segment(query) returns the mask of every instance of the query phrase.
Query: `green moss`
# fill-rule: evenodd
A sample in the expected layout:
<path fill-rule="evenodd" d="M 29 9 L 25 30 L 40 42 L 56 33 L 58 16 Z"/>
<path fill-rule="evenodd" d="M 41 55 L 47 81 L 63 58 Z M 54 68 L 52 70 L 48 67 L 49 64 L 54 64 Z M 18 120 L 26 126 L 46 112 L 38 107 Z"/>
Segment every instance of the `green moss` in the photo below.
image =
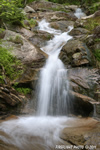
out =
<path fill-rule="evenodd" d="M 0 34 L 6 30 L 2 28 L 1 28 L 0 29 Z"/>
<path fill-rule="evenodd" d="M 100 49 L 96 49 L 94 53 L 95 56 L 98 61 L 100 61 Z"/>
<path fill-rule="evenodd" d="M 12 55 L 11 54 L 6 48 L 0 47 L 0 62 L 1 66 L 3 66 L 5 72 L 5 76 L 9 78 L 11 80 L 13 80 L 19 77 L 23 72 L 23 70 L 19 68 L 22 68 L 22 64 L 21 63 L 17 58 Z"/>
<path fill-rule="evenodd" d="M 100 38 L 97 38 L 93 41 L 97 42 L 100 42 Z"/>
<path fill-rule="evenodd" d="M 94 28 L 96 28 L 96 25 L 97 27 L 100 23 L 100 17 L 95 17 L 97 18 L 92 18 L 88 19 L 85 25 L 85 28 L 90 31 L 93 32 Z"/>
<path fill-rule="evenodd" d="M 9 41 L 14 42 L 16 44 L 22 44 L 23 46 L 23 41 L 20 35 L 16 35 L 15 39 L 14 37 L 9 37 Z"/>

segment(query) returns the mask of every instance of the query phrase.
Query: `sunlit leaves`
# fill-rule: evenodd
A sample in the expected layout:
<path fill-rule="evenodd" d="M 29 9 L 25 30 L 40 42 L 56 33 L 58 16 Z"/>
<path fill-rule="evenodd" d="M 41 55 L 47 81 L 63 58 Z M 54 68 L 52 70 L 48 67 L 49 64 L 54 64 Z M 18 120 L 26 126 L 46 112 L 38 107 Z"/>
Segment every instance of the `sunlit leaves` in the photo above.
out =
<path fill-rule="evenodd" d="M 16 23 L 17 21 L 17 23 L 21 21 L 24 17 L 23 12 L 22 14 L 22 9 L 18 7 L 22 5 L 21 2 L 23 0 L 15 0 L 17 1 L 9 0 L 0 0 L 0 19 L 4 22 Z"/>

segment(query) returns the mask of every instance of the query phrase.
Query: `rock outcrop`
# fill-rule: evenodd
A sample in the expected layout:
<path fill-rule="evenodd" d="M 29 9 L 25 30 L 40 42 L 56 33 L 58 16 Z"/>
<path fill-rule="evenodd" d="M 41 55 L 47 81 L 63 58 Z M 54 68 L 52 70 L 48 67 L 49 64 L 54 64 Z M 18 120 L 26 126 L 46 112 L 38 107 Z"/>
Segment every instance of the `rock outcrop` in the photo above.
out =
<path fill-rule="evenodd" d="M 72 119 L 67 121 L 69 122 L 66 122 L 67 127 L 63 130 L 60 136 L 60 138 L 64 140 L 66 144 L 67 141 L 67 145 L 72 146 L 74 150 L 77 149 L 94 149 L 99 150 L 100 148 L 100 143 L 99 145 L 100 137 L 100 123 L 97 121 L 93 119 L 89 118 L 84 118 L 86 119 Z"/>
<path fill-rule="evenodd" d="M 68 41 L 62 49 L 60 55 L 59 54 L 60 59 L 64 62 L 65 65 L 77 66 L 88 65 L 86 64 L 91 65 L 92 52 L 91 54 L 91 52 L 86 45 L 86 44 L 79 40 L 75 40 L 73 39 L 69 41 Z"/>
<path fill-rule="evenodd" d="M 0 115 L 8 115 L 12 113 L 12 114 L 16 114 L 19 113 L 23 105 L 27 100 L 25 97 L 26 96 L 23 96 L 19 95 L 18 91 L 17 93 L 15 89 L 10 87 L 11 86 L 4 86 L 0 85 L 0 108 L 1 112 L 0 110 Z"/>

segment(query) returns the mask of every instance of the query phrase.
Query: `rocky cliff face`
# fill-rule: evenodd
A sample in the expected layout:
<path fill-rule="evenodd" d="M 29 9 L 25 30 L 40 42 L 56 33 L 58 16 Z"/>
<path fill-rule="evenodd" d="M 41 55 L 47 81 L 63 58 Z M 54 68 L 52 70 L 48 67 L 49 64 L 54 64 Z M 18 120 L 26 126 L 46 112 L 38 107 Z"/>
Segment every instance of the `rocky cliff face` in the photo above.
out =
<path fill-rule="evenodd" d="M 99 30 L 100 26 L 96 26 L 91 34 L 90 29 L 85 28 L 88 23 L 87 19 L 81 20 L 83 19 L 77 19 L 74 13 L 77 7 L 73 5 L 71 6 L 65 6 L 49 2 L 34 2 L 28 5 L 24 10 L 28 18 L 28 19 L 32 19 L 36 22 L 41 21 L 39 20 L 45 19 L 50 22 L 51 27 L 63 31 L 61 32 L 68 31 L 68 26 L 74 26 L 74 28 L 69 34 L 73 36 L 73 39 L 67 42 L 63 47 L 59 56 L 59 57 L 63 62 L 68 70 L 68 74 L 71 88 L 74 92 L 71 92 L 72 97 L 76 99 L 77 108 L 82 107 L 84 112 L 83 113 L 76 111 L 76 114 L 85 114 L 85 107 L 87 106 L 87 110 L 91 108 L 88 114 L 94 109 L 91 103 L 96 103 L 100 101 L 100 77 L 99 62 L 94 55 L 94 51 L 100 48 L 100 42 L 94 40 L 100 38 Z M 9 26 L 7 30 L 0 35 L 2 42 L 1 46 L 8 48 L 12 48 L 11 53 L 19 59 L 20 59 L 24 66 L 23 70 L 23 74 L 15 80 L 10 83 L 10 87 L 17 82 L 19 87 L 24 87 L 22 86 L 30 87 L 33 91 L 35 88 L 35 84 L 38 78 L 39 71 L 44 64 L 46 59 L 48 56 L 40 50 L 40 47 L 44 46 L 47 41 L 53 38 L 52 34 L 42 31 L 38 31 L 37 25 L 36 23 L 34 27 L 29 24 L 28 20 L 24 20 L 24 25 L 26 26 L 22 27 L 17 26 L 11 27 Z M 1 112 L 7 109 L 5 105 L 9 104 L 11 108 L 19 105 L 22 101 L 18 94 L 13 95 L 12 90 L 8 91 L 9 87 L 6 88 L 8 92 L 5 92 L 5 86 L 1 84 L 0 88 L 1 106 Z M 100 13 L 96 13 L 99 15 L 95 15 L 94 18 L 100 16 Z M 86 106 L 87 102 L 91 105 L 87 105 Z M 83 105 L 83 101 L 84 103 L 85 105 Z M 9 101 L 8 99 L 9 96 Z"/>

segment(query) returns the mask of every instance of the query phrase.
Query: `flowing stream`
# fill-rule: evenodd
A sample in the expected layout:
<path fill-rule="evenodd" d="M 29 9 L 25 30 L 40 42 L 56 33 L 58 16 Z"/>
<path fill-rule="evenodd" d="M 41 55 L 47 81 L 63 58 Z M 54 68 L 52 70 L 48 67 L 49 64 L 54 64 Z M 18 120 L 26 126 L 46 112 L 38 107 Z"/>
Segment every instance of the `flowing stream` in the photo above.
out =
<path fill-rule="evenodd" d="M 73 27 L 69 27 L 67 32 L 62 33 L 61 31 L 53 29 L 49 26 L 49 23 L 44 20 L 42 20 L 39 24 L 39 30 L 42 30 L 53 34 L 54 38 L 51 40 L 47 42 L 46 46 L 45 46 L 41 48 L 44 52 L 48 54 L 49 56 L 44 67 L 41 70 L 39 84 L 39 90 L 37 114 L 36 116 L 18 117 L 18 119 L 15 119 L 10 121 L 6 121 L 0 124 L 0 132 L 4 132 L 0 136 L 0 140 L 9 145 L 9 144 L 14 146 L 18 148 L 18 150 L 51 150 L 55 149 L 56 145 L 56 144 L 63 143 L 63 142 L 59 137 L 59 135 L 62 129 L 66 126 L 65 124 L 67 121 L 73 119 L 66 117 L 66 116 L 68 112 L 69 98 L 68 92 L 69 90 L 69 84 L 67 78 L 67 71 L 64 66 L 64 65 L 60 59 L 58 58 L 60 51 L 64 45 L 69 40 L 73 37 L 67 34 L 72 30 Z"/>
<path fill-rule="evenodd" d="M 81 17 L 85 17 L 87 15 L 83 12 L 82 12 L 81 8 L 77 8 L 74 14 L 79 20 Z"/>
<path fill-rule="evenodd" d="M 38 114 L 39 116 L 56 115 L 66 115 L 68 110 L 69 100 L 68 92 L 69 88 L 69 84 L 67 78 L 67 71 L 64 66 L 64 65 L 60 59 L 58 57 L 61 49 L 67 41 L 71 39 L 72 37 L 69 35 L 67 34 L 74 28 L 70 26 L 68 32 L 61 33 L 61 31 L 52 29 L 49 25 L 44 19 L 43 21 L 39 23 L 39 29 L 44 31 L 48 31 L 50 33 L 54 34 L 54 38 L 48 42 L 46 46 L 41 48 L 44 52 L 48 54 L 49 56 L 44 67 L 43 68 L 40 75 L 40 84 L 39 89 Z"/>

